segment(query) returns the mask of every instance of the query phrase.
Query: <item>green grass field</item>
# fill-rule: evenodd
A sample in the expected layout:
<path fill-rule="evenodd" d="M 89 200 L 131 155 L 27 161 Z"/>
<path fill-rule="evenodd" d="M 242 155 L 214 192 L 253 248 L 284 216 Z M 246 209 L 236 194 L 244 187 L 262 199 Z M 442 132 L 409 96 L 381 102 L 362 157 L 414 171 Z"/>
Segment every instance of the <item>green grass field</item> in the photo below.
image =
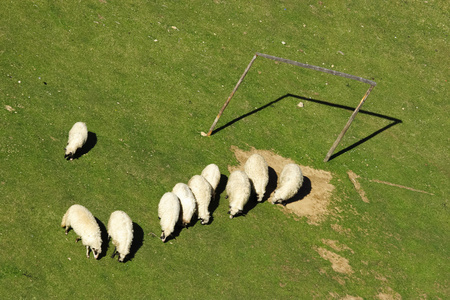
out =
<path fill-rule="evenodd" d="M 258 1 L 143 1 L 125 0 L 57 1 L 31 0 L 27 1 L 3 1 L 0 6 L 0 253 L 0 299 L 66 299 L 70 298 L 123 299 L 340 299 L 351 296 L 367 299 L 450 299 L 449 149 L 449 5 L 444 1 Z M 199 222 L 164 244 L 150 233 L 161 234 L 156 210 L 161 196 L 179 182 L 186 182 L 210 163 L 216 163 L 225 177 L 229 175 L 227 167 L 239 164 L 231 148 L 269 150 L 305 166 L 332 172 L 334 188 L 326 219 L 318 225 L 310 225 L 306 219 L 285 214 L 281 209 L 266 202 L 256 205 L 246 216 L 230 220 L 224 191 L 213 205 L 213 222 L 203 227 Z M 81 243 L 75 244 L 75 232 L 65 236 L 59 222 L 69 206 L 76 203 L 84 205 L 106 226 L 111 211 L 125 210 L 136 224 L 136 249 L 131 259 L 123 264 L 109 258 L 113 250 L 112 243 L 102 259 L 87 259 Z M 369 86 L 364 83 L 258 58 L 210 137 L 201 137 L 200 132 L 207 130 L 256 51 L 375 80 L 377 84 L 328 164 L 322 161 L 330 147 Z M 71 125 L 83 120 L 97 140 L 93 148 L 75 161 L 64 161 L 64 150 Z M 363 201 L 346 173 L 353 170 L 369 202 Z M 330 260 L 335 259 L 351 267 L 345 272 L 336 271 Z M 375 180 L 401 185 L 419 191 L 388 185 Z M 305 108 L 296 108 L 301 100 Z"/>

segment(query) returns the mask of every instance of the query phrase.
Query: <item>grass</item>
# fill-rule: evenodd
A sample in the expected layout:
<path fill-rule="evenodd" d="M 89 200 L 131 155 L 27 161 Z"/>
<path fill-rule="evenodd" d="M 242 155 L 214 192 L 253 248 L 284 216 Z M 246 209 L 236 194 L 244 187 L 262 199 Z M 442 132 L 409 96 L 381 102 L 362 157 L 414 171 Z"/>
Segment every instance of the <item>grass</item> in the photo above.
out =
<path fill-rule="evenodd" d="M 0 188 L 3 202 L 0 211 L 0 294 L 2 298 L 68 298 L 73 296 L 102 298 L 266 298 L 341 298 L 347 295 L 371 298 L 385 294 L 406 298 L 449 298 L 449 270 L 448 207 L 449 153 L 448 127 L 448 3 L 435 1 L 372 2 L 285 2 L 263 1 L 255 4 L 239 1 L 144 2 L 107 0 L 76 3 L 38 0 L 5 2 L 0 11 L 0 90 L 2 95 L 0 111 Z M 335 188 L 328 218 L 317 227 L 287 215 L 267 203 L 255 206 L 245 218 L 228 219 L 226 193 L 222 193 L 211 224 L 183 230 L 175 240 L 165 244 L 148 234 L 160 232 L 156 209 L 161 196 L 178 182 L 186 182 L 211 162 L 218 164 L 223 174 L 228 175 L 227 166 L 238 164 L 229 146 L 271 150 L 298 163 L 331 172 Z M 74 203 L 85 204 L 104 225 L 113 210 L 124 209 L 142 230 L 143 243 L 132 260 L 122 265 L 106 256 L 97 261 L 85 258 L 83 246 L 75 243 L 73 231 L 66 237 L 59 226 L 63 213 Z M 219 131 L 210 138 L 202 137 L 255 52 L 265 53 L 372 79 L 378 84 L 369 97 L 359 114 L 329 163 L 322 162 L 327 151 L 352 112 L 326 103 L 355 107 L 368 87 L 363 84 L 258 58 L 218 124 Z M 68 130 L 77 121 L 85 121 L 98 140 L 93 149 L 76 161 L 68 162 L 62 158 Z M 340 274 L 316 251 L 322 247 L 347 259 L 354 273 Z M 363 202 L 346 175 L 352 169 L 371 203 Z M 373 178 L 433 193 L 426 194 L 376 183 Z M 352 249 L 338 251 L 326 244 L 328 239 Z M 242 116 L 273 101 L 271 105 L 236 121 Z M 394 119 L 402 121 L 382 131 Z M 295 107 L 299 101 L 306 103 L 302 110 Z"/>

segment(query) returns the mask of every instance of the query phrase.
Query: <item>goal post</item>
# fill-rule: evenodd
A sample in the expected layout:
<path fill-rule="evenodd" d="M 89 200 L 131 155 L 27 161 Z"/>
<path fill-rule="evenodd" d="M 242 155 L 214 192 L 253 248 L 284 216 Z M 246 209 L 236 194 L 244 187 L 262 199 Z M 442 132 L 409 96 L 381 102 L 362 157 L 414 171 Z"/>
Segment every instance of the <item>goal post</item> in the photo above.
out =
<path fill-rule="evenodd" d="M 211 136 L 212 133 L 221 116 L 232 98 L 242 82 L 249 71 L 253 63 L 258 56 L 277 61 L 289 64 L 296 66 L 313 70 L 354 80 L 362 82 L 371 85 L 367 91 L 362 99 L 356 108 L 353 112 L 348 121 L 339 135 L 328 152 L 324 159 L 324 162 L 327 162 L 342 139 L 348 129 L 355 118 L 361 107 L 363 105 L 370 93 L 376 85 L 376 82 L 360 77 L 328 69 L 291 60 L 269 55 L 260 53 L 257 52 L 254 56 L 241 76 L 233 90 L 225 103 L 219 112 L 214 121 L 207 134 L 203 134 L 206 136 Z"/>

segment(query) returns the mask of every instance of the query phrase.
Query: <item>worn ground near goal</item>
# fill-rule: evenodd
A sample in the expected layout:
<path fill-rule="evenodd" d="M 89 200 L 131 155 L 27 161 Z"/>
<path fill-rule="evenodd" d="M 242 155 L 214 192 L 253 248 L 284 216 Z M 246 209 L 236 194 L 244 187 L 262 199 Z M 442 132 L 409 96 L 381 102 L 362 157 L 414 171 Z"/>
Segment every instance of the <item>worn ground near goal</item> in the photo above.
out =
<path fill-rule="evenodd" d="M 269 150 L 259 150 L 252 147 L 247 152 L 233 145 L 231 149 L 240 165 L 228 166 L 228 171 L 243 170 L 246 161 L 253 154 L 257 153 L 263 156 L 269 165 L 269 182 L 264 200 L 269 206 L 277 183 L 278 177 L 285 165 L 289 163 L 296 163 L 300 165 L 304 176 L 304 184 L 298 193 L 285 206 L 277 205 L 273 208 L 282 209 L 285 214 L 292 216 L 299 221 L 303 219 L 310 225 L 320 226 L 328 218 L 332 218 L 342 214 L 343 210 L 338 203 L 332 203 L 333 192 L 335 188 L 330 182 L 333 177 L 332 173 L 302 165 L 292 159 L 283 157 Z M 317 270 L 323 277 L 333 280 L 344 286 L 350 282 L 364 282 L 366 276 L 373 278 L 380 283 L 377 294 L 373 295 L 374 299 L 391 300 L 401 299 L 401 295 L 390 287 L 387 276 L 370 269 L 367 262 L 361 261 L 362 268 L 352 266 L 351 261 L 355 259 L 355 251 L 350 247 L 341 241 L 326 238 L 322 238 L 318 244 L 312 246 L 312 250 L 322 259 L 328 261 L 331 265 L 332 273 L 324 268 Z M 370 203 L 362 187 L 357 181 L 358 176 L 349 170 L 348 175 L 357 192 L 365 203 Z M 352 235 L 349 228 L 344 228 L 341 224 L 331 224 L 332 229 L 339 234 L 346 236 Z M 356 295 L 344 295 L 334 292 L 329 292 L 330 299 L 364 299 Z M 357 215 L 359 214 L 353 207 L 350 213 Z M 366 221 L 371 217 L 365 216 Z M 361 228 L 360 230 L 367 231 L 367 229 Z"/>
<path fill-rule="evenodd" d="M 331 194 L 334 188 L 330 181 L 332 177 L 331 173 L 323 170 L 317 170 L 307 166 L 300 165 L 304 178 L 304 182 L 302 187 L 298 193 L 283 207 L 282 205 L 276 205 L 283 208 L 284 212 L 289 213 L 293 213 L 300 217 L 306 217 L 309 224 L 319 224 L 328 214 L 327 208 L 330 201 Z M 253 148 L 249 151 L 245 151 L 233 146 L 231 148 L 240 164 L 239 166 L 228 166 L 230 172 L 237 170 L 243 170 L 245 162 L 252 154 L 257 153 L 263 156 L 269 165 L 269 183 L 266 192 L 265 199 L 270 203 L 276 186 L 278 177 L 285 165 L 291 163 L 298 163 L 288 158 L 285 158 L 267 150 L 258 150 Z"/>

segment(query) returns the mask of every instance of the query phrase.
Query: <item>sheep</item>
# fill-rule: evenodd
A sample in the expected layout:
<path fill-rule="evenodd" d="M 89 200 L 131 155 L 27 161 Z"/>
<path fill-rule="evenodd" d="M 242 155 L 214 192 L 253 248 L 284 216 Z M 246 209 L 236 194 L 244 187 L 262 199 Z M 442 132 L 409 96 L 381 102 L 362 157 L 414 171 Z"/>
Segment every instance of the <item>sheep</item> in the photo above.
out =
<path fill-rule="evenodd" d="M 175 226 L 179 219 L 181 207 L 180 209 L 180 202 L 178 198 L 174 193 L 170 192 L 166 192 L 160 200 L 158 208 L 158 216 L 160 220 L 161 229 L 162 229 L 161 239 L 164 243 L 168 237 L 174 232 Z"/>
<path fill-rule="evenodd" d="M 199 175 L 195 175 L 189 180 L 188 185 L 194 195 L 196 200 L 198 213 L 198 217 L 201 221 L 202 225 L 208 224 L 210 220 L 209 204 L 210 204 L 213 193 L 213 190 L 211 185 L 203 176 Z"/>
<path fill-rule="evenodd" d="M 181 204 L 182 216 L 182 223 L 184 227 L 187 227 L 191 221 L 192 217 L 196 210 L 196 201 L 194 196 L 188 185 L 183 183 L 177 183 L 174 187 L 172 191 L 179 199 Z"/>
<path fill-rule="evenodd" d="M 294 196 L 298 192 L 301 187 L 303 183 L 303 175 L 300 167 L 296 164 L 287 164 L 283 169 L 280 175 L 277 188 L 274 193 L 274 198 L 273 196 L 272 204 L 280 203 L 284 204 L 284 201 L 288 200 Z"/>
<path fill-rule="evenodd" d="M 205 167 L 201 173 L 201 177 L 202 176 L 209 182 L 212 187 L 213 191 L 215 191 L 219 183 L 221 176 L 221 174 L 219 168 L 216 164 L 209 164 L 209 165 Z"/>
<path fill-rule="evenodd" d="M 268 165 L 264 158 L 259 154 L 255 153 L 248 158 L 244 166 L 245 172 L 248 176 L 253 186 L 254 191 L 257 195 L 258 202 L 262 201 L 266 191 L 266 187 L 269 181 Z"/>
<path fill-rule="evenodd" d="M 125 258 L 130 252 L 130 250 L 133 238 L 133 224 L 131 218 L 123 211 L 118 210 L 113 212 L 110 216 L 107 227 L 108 236 L 110 237 L 115 248 L 111 258 L 114 258 L 118 253 L 118 261 L 123 262 Z"/>
<path fill-rule="evenodd" d="M 249 179 L 246 173 L 243 171 L 236 170 L 238 171 L 233 171 L 230 175 L 226 186 L 227 198 L 229 198 L 229 208 L 230 219 L 243 212 L 243 208 L 248 201 L 250 197 L 251 191 L 251 184 Z"/>
<path fill-rule="evenodd" d="M 64 215 L 61 223 L 61 227 L 65 227 L 65 234 L 67 235 L 71 227 L 78 236 L 75 242 L 78 242 L 81 238 L 83 245 L 87 246 L 86 247 L 86 255 L 88 259 L 91 248 L 94 255 L 95 259 L 98 259 L 99 255 L 102 251 L 101 244 L 102 246 L 102 241 L 100 228 L 95 218 L 92 214 L 88 209 L 81 205 L 75 204 L 70 207 Z"/>
<path fill-rule="evenodd" d="M 73 160 L 75 154 L 77 150 L 83 147 L 87 140 L 88 134 L 88 132 L 86 124 L 82 122 L 76 122 L 73 126 L 69 132 L 69 135 L 67 145 L 65 149 L 65 159 L 70 160 L 68 159 Z"/>

